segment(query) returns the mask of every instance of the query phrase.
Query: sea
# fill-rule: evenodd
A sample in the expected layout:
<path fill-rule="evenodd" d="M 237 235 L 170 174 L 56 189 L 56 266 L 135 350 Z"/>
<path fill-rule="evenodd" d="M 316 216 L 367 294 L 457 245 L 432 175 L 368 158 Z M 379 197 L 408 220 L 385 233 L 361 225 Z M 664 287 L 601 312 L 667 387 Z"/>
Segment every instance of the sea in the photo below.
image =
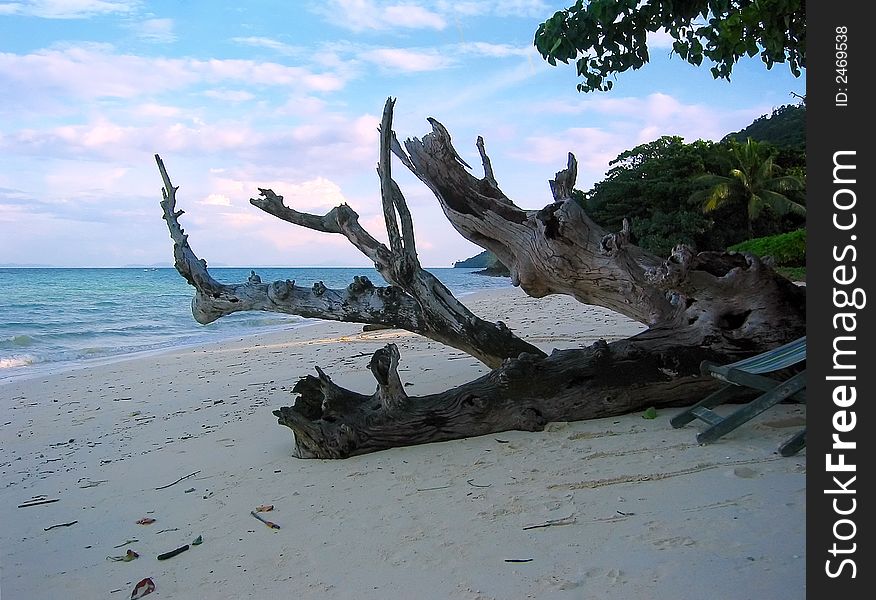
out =
<path fill-rule="evenodd" d="M 198 324 L 191 314 L 191 300 L 195 292 L 173 267 L 165 268 L 0 268 L 0 385 L 18 379 L 60 372 L 140 355 L 285 329 L 308 326 L 320 320 L 260 311 L 234 313 L 207 325 Z M 329 288 L 345 288 L 355 275 L 366 275 L 377 285 L 386 285 L 376 269 L 364 268 L 255 268 L 263 282 L 289 279 L 307 287 L 320 280 Z M 509 278 L 478 275 L 475 269 L 437 268 L 429 270 L 458 297 L 484 290 L 511 286 Z M 223 283 L 242 283 L 249 277 L 250 268 L 211 268 L 212 277 Z"/>

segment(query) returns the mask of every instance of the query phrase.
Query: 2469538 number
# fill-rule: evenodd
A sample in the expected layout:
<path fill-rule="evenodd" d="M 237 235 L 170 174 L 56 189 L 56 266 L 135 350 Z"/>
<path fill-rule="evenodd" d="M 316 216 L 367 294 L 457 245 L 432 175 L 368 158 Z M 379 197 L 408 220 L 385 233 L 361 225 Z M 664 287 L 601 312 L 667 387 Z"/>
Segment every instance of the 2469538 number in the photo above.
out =
<path fill-rule="evenodd" d="M 837 89 L 835 96 L 835 106 L 841 107 L 848 105 L 849 63 L 848 43 L 849 43 L 848 27 L 844 25 L 835 27 L 835 55 L 834 59 L 835 67 L 835 82 Z"/>

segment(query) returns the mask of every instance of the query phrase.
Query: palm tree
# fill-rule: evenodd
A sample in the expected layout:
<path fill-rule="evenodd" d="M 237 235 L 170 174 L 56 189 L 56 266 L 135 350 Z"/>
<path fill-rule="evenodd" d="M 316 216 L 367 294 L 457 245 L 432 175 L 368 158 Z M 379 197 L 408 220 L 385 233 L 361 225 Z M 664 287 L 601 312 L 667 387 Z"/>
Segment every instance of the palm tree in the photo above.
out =
<path fill-rule="evenodd" d="M 700 183 L 709 184 L 706 188 L 692 194 L 691 199 L 701 205 L 703 212 L 711 212 L 728 203 L 743 202 L 747 207 L 749 235 L 752 233 L 752 224 L 766 207 L 780 215 L 790 213 L 806 215 L 806 207 L 788 197 L 805 189 L 805 183 L 801 178 L 791 175 L 781 175 L 781 167 L 775 164 L 770 150 L 765 146 L 749 138 L 745 143 L 731 142 L 731 155 L 737 167 L 731 170 L 729 176 L 711 175 L 702 175 L 695 180 Z"/>

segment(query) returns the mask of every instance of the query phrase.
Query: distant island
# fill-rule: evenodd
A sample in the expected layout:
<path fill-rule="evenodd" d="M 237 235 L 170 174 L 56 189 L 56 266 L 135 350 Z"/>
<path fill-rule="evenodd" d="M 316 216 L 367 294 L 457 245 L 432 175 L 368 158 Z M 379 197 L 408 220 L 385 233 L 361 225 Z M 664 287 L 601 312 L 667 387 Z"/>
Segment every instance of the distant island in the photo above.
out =
<path fill-rule="evenodd" d="M 453 268 L 476 268 L 481 270 L 475 272 L 475 274 L 500 277 L 510 277 L 510 271 L 505 265 L 501 263 L 495 255 L 489 251 L 486 250 L 475 256 L 461 261 L 454 262 Z"/>

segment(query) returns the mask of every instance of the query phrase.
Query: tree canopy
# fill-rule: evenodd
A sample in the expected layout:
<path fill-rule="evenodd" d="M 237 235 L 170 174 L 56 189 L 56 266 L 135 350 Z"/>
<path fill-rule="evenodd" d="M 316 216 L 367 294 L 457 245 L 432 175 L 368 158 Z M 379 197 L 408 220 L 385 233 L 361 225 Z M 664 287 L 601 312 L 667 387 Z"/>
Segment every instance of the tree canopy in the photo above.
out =
<path fill-rule="evenodd" d="M 666 255 L 678 244 L 687 244 L 701 251 L 712 250 L 721 251 L 754 235 L 771 235 L 795 230 L 803 225 L 805 209 L 790 206 L 768 193 L 767 204 L 776 204 L 768 210 L 755 210 L 754 222 L 748 219 L 748 197 L 738 186 L 738 178 L 729 176 L 734 169 L 746 170 L 755 188 L 778 192 L 795 205 L 803 204 L 802 188 L 805 181 L 805 137 L 798 142 L 797 135 L 805 119 L 805 106 L 776 108 L 770 117 L 765 114 L 743 130 L 763 139 L 746 161 L 740 160 L 740 144 L 735 140 L 738 133 L 728 134 L 720 143 L 698 140 L 687 144 L 680 136 L 665 136 L 622 152 L 612 161 L 605 177 L 586 192 L 576 191 L 576 197 L 595 221 L 610 230 L 620 229 L 625 218 L 630 219 L 632 235 L 637 244 L 658 255 Z M 703 203 L 716 184 L 726 182 L 734 193 L 730 201 L 717 203 L 710 212 L 703 213 Z M 781 145 L 787 139 L 792 145 Z"/>
<path fill-rule="evenodd" d="M 624 218 L 631 219 L 633 232 L 638 244 L 657 254 L 668 254 L 673 246 L 682 242 L 700 248 L 704 246 L 703 235 L 710 227 L 709 219 L 696 207 L 685 202 L 697 188 L 694 178 L 708 172 L 723 171 L 723 152 L 713 143 L 700 140 L 686 145 L 682 137 L 664 136 L 656 140 L 625 151 L 609 163 L 611 167 L 605 178 L 584 195 L 585 208 L 598 223 L 611 230 L 620 229 Z"/>
<path fill-rule="evenodd" d="M 577 86 L 579 91 L 608 91 L 614 86 L 610 76 L 629 70 L 642 68 L 650 59 L 646 34 L 664 31 L 674 40 L 672 50 L 689 63 L 698 66 L 707 58 L 714 65 L 709 69 L 714 77 L 729 80 L 734 66 L 742 57 L 758 55 L 769 70 L 776 63 L 787 63 L 792 73 L 798 77 L 806 64 L 806 23 L 805 0 L 652 0 L 648 2 L 637 0 L 578 0 L 573 6 L 557 12 L 537 28 L 534 41 L 536 48 L 551 65 L 576 59 L 577 73 L 585 80 Z"/>

